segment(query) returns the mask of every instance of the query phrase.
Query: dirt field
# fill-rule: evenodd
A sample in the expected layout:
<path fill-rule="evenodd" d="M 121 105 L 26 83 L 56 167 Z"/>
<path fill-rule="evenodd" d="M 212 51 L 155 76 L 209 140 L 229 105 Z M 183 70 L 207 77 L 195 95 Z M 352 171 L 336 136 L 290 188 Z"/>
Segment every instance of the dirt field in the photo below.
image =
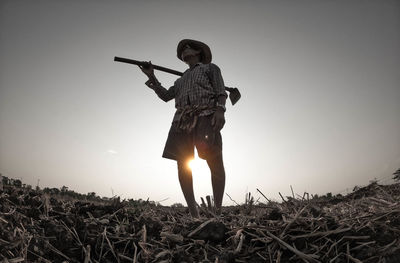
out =
<path fill-rule="evenodd" d="M 245 204 L 223 208 L 222 216 L 214 216 L 211 208 L 201 207 L 201 220 L 194 220 L 190 217 L 186 208 L 165 207 L 144 201 L 113 201 L 93 203 L 75 200 L 64 200 L 57 195 L 51 195 L 38 191 L 15 187 L 6 187 L 0 193 L 0 262 L 186 262 L 373 262 L 400 263 L 400 183 L 384 186 L 373 183 L 346 196 L 323 197 L 310 199 L 305 196 L 301 198 L 286 198 L 280 203 L 273 202 L 255 203 L 250 196 Z"/>

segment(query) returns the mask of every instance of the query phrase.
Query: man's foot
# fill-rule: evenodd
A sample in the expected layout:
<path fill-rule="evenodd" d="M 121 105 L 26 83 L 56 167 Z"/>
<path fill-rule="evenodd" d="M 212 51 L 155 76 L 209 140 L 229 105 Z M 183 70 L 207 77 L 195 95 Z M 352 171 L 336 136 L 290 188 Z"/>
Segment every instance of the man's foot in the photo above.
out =
<path fill-rule="evenodd" d="M 221 215 L 221 211 L 222 211 L 221 207 L 219 208 L 216 207 L 215 209 L 215 213 L 218 217 L 219 216 Z"/>
<path fill-rule="evenodd" d="M 199 218 L 199 213 L 197 209 L 198 208 L 193 208 L 195 209 L 190 209 L 190 213 L 193 218 Z"/>

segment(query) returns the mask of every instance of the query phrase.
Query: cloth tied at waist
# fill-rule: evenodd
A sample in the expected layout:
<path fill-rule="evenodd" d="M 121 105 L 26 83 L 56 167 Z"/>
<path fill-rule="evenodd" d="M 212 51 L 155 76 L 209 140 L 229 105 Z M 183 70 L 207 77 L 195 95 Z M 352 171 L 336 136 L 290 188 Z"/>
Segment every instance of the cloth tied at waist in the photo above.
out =
<path fill-rule="evenodd" d="M 215 111 L 215 106 L 205 105 L 196 105 L 192 106 L 186 106 L 182 108 L 178 108 L 176 114 L 176 120 L 174 117 L 174 123 L 176 124 L 178 128 L 187 132 L 191 132 L 196 126 L 198 118 L 202 112 L 211 110 L 211 112 Z"/>

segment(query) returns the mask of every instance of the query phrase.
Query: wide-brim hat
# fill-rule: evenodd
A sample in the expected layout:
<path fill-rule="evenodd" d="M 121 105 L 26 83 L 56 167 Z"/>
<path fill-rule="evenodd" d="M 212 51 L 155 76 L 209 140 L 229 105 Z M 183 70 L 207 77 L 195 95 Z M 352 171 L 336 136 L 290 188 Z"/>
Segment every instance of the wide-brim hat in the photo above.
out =
<path fill-rule="evenodd" d="M 200 50 L 201 51 L 200 56 L 200 60 L 203 64 L 207 64 L 211 62 L 212 60 L 212 54 L 210 49 L 209 46 L 202 42 L 195 40 L 187 39 L 183 39 L 178 43 L 177 50 L 177 57 L 181 60 L 182 60 L 181 56 L 184 49 L 187 45 L 196 50 Z"/>

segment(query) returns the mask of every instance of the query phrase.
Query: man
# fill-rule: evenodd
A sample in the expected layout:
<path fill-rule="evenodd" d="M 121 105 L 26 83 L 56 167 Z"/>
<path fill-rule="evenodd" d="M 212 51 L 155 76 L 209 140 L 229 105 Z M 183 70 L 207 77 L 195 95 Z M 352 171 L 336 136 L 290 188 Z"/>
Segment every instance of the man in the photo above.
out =
<path fill-rule="evenodd" d="M 193 190 L 192 172 L 188 164 L 190 160 L 194 158 L 194 147 L 196 147 L 199 157 L 206 160 L 211 172 L 214 201 L 217 214 L 221 214 L 221 209 L 225 184 L 225 174 L 222 155 L 222 140 L 220 131 L 225 123 L 224 113 L 226 109 L 225 104 L 227 96 L 224 83 L 219 69 L 216 65 L 211 63 L 212 57 L 211 50 L 206 44 L 196 40 L 184 39 L 177 45 L 177 57 L 186 63 L 189 67 L 170 89 L 165 89 L 156 78 L 151 64 L 147 67 L 140 67 L 149 79 L 145 84 L 156 92 L 159 98 L 166 102 L 175 98 L 176 112 L 174 116 L 162 157 L 177 160 L 179 181 L 190 212 L 193 217 L 199 217 Z"/>

